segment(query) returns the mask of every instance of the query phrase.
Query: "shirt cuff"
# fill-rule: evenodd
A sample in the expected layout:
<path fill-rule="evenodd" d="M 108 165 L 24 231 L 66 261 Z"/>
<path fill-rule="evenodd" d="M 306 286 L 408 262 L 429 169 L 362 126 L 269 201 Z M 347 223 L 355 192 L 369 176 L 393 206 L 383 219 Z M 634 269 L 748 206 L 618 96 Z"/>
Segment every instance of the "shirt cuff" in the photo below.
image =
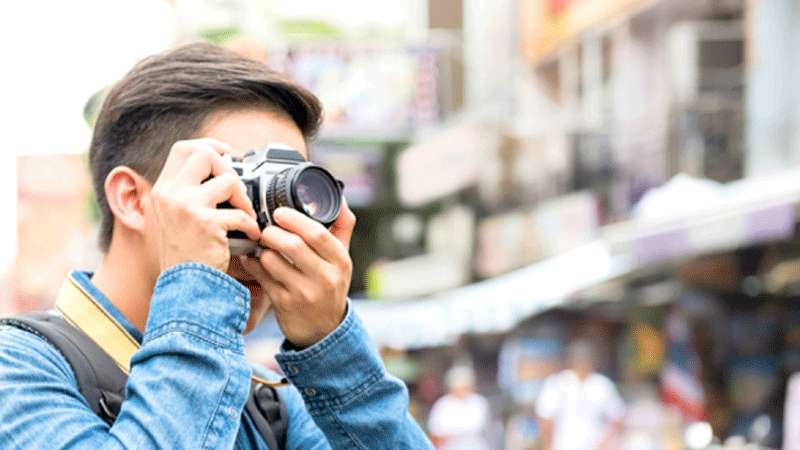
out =
<path fill-rule="evenodd" d="M 300 392 L 309 410 L 325 406 L 340 407 L 347 404 L 384 376 L 384 367 L 361 321 L 353 311 L 352 305 L 348 304 L 348 310 L 342 323 L 330 334 L 312 346 L 302 350 L 290 349 L 285 342 L 280 353 L 276 355 L 276 359 L 287 377 Z"/>
<path fill-rule="evenodd" d="M 151 301 L 150 310 L 144 336 L 145 343 L 167 333 L 174 331 L 189 333 L 212 344 L 242 353 L 244 348 L 242 335 L 249 315 L 250 295 L 249 291 L 232 277 L 208 266 L 198 263 L 186 263 L 176 265 L 161 273 L 157 281 Z"/>

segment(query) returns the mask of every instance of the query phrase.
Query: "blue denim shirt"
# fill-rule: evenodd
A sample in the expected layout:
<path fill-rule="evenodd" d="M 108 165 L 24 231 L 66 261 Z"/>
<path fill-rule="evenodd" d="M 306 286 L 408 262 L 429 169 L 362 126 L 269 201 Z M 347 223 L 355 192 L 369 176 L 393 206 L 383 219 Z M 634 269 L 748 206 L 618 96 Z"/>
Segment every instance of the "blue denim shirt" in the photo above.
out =
<path fill-rule="evenodd" d="M 244 412 L 252 370 L 244 356 L 243 330 L 249 314 L 249 291 L 230 277 L 205 265 L 192 263 L 176 266 L 161 274 L 154 289 L 148 321 L 143 336 L 91 282 L 88 274 L 75 272 L 74 278 L 143 345 L 133 356 L 130 376 L 126 388 L 126 398 L 114 425 L 110 427 L 92 412 L 78 390 L 75 376 L 65 359 L 51 346 L 33 334 L 9 327 L 0 327 L 0 449 L 267 449 L 250 418 Z M 275 357 L 293 385 L 278 390 L 287 408 L 289 419 L 287 449 L 401 449 L 433 448 L 407 410 L 408 395 L 404 385 L 386 372 L 359 319 L 349 307 L 346 317 L 336 330 L 312 347 L 298 351 L 285 348 Z M 277 374 L 258 371 L 263 375 L 277 379 Z"/>

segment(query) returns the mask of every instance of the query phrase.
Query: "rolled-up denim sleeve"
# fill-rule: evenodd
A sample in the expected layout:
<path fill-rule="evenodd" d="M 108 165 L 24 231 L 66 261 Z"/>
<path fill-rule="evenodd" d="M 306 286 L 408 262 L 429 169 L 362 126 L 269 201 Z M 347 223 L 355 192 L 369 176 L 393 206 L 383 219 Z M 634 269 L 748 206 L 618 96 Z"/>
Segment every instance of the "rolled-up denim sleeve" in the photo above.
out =
<path fill-rule="evenodd" d="M 93 449 L 162 449 L 166 448 L 229 449 L 234 447 L 242 412 L 249 390 L 251 370 L 244 357 L 242 333 L 249 311 L 249 292 L 229 276 L 205 266 L 193 263 L 176 266 L 160 275 L 151 300 L 150 313 L 141 348 L 132 358 L 132 368 L 126 388 L 126 399 L 113 426 L 109 427 L 91 411 L 78 390 L 74 376 L 66 363 L 56 350 L 34 335 L 16 330 L 5 332 L 11 339 L 6 340 L 0 351 L 0 446 L 10 449 L 48 448 Z"/>
<path fill-rule="evenodd" d="M 332 448 L 365 449 L 385 448 L 402 449 L 425 449 L 433 447 L 408 412 L 408 391 L 403 383 L 387 373 L 360 320 L 349 305 L 347 315 L 338 328 L 324 339 L 306 350 L 292 350 L 285 344 L 276 359 L 299 393 L 311 418 L 323 432 Z M 311 448 L 315 442 L 305 442 L 302 436 L 294 441 L 290 427 L 290 443 L 295 448 Z"/>

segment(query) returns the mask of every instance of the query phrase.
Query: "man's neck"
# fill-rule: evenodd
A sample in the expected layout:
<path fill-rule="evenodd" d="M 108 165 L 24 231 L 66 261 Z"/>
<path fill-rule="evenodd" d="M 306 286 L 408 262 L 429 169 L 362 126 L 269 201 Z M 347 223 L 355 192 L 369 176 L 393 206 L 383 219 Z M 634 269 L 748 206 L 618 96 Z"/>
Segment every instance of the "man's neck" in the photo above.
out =
<path fill-rule="evenodd" d="M 118 247 L 114 249 L 113 245 L 104 256 L 92 278 L 92 282 L 137 329 L 144 331 L 148 315 L 151 296 L 155 280 L 150 280 L 142 260 L 135 255 Z"/>
<path fill-rule="evenodd" d="M 578 380 L 578 381 L 583 382 L 587 380 L 591 375 L 594 372 L 572 368 L 572 371 Z"/>

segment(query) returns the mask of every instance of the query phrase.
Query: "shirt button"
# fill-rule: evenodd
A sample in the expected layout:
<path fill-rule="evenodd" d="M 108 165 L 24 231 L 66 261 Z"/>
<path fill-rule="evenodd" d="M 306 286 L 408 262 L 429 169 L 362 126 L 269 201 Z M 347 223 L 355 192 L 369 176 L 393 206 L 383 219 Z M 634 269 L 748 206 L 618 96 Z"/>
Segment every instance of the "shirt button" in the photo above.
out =
<path fill-rule="evenodd" d="M 297 366 L 293 364 L 290 364 L 286 366 L 290 374 L 295 375 L 299 374 L 300 371 L 299 370 Z"/>
<path fill-rule="evenodd" d="M 305 394 L 309 397 L 313 397 L 317 395 L 317 390 L 309 387 L 304 389 Z"/>

